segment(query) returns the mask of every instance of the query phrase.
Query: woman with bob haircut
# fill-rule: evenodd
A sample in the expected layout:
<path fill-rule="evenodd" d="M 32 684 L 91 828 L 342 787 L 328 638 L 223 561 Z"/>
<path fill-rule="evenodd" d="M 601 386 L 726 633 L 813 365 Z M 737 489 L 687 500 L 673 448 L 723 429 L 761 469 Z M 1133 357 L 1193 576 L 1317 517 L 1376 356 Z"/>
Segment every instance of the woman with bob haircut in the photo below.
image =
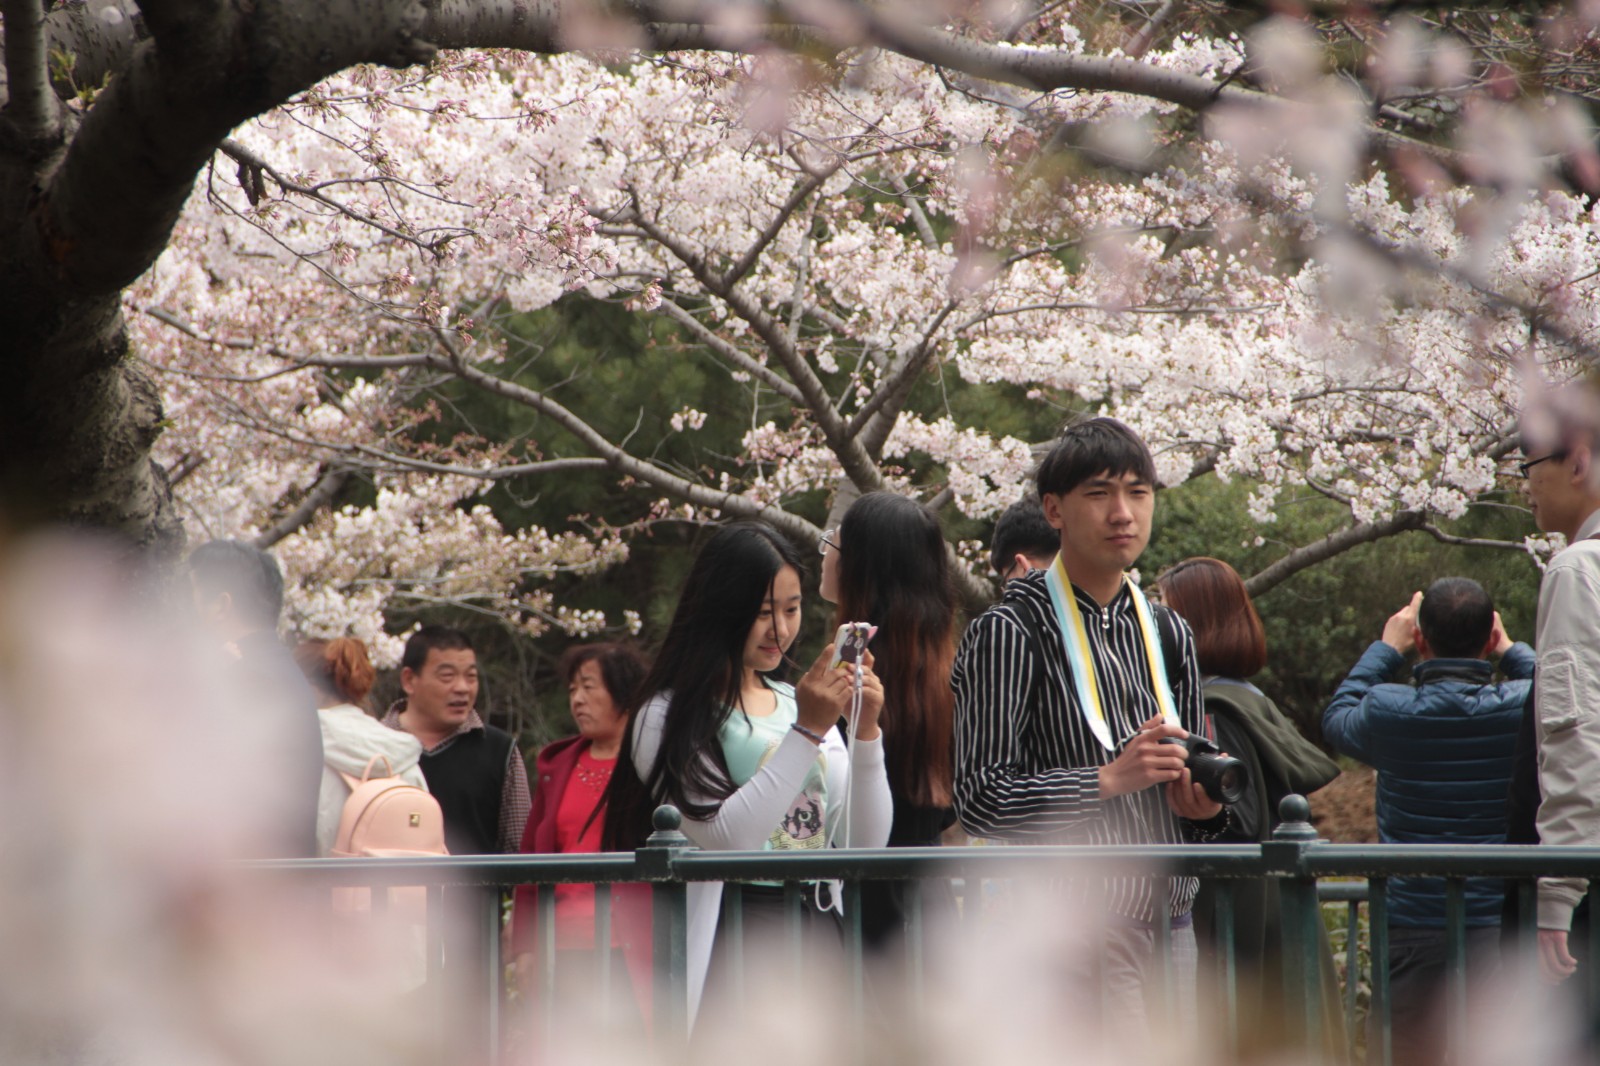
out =
<path fill-rule="evenodd" d="M 1219 840 L 1252 843 L 1269 840 L 1278 822 L 1277 803 L 1289 793 L 1307 794 L 1331 782 L 1340 772 L 1337 764 L 1311 743 L 1262 691 L 1247 680 L 1265 668 L 1267 656 L 1264 628 L 1242 579 L 1228 563 L 1208 556 L 1185 559 L 1159 575 L 1156 583 L 1161 600 L 1189 623 L 1194 635 L 1207 722 L 1220 749 L 1248 765 L 1251 782 L 1243 798 L 1232 806 L 1230 828 Z M 1252 979 L 1272 1003 L 1272 991 L 1280 987 L 1281 912 L 1275 883 L 1238 881 L 1233 890 L 1234 944 L 1241 975 Z M 1321 940 L 1324 1000 L 1323 1032 L 1329 1041 L 1342 1045 L 1343 1023 L 1331 953 L 1324 930 Z M 1216 900 L 1210 884 L 1204 880 L 1193 910 L 1200 941 L 1216 946 Z"/>
<path fill-rule="evenodd" d="M 653 807 L 669 802 L 684 815 L 682 831 L 704 850 L 788 850 L 846 846 L 881 847 L 888 840 L 892 811 L 878 719 L 884 695 L 868 654 L 861 665 L 831 666 L 831 642 L 796 686 L 777 679 L 801 625 L 801 558 L 790 542 L 764 522 L 736 522 L 717 530 L 694 560 L 660 651 L 637 694 L 607 798 L 604 845 L 610 851 L 635 849 L 649 833 Z M 720 930 L 724 886 L 716 881 L 689 884 L 687 947 L 690 1018 L 696 1017 L 704 987 L 731 985 L 736 969 Z M 843 951 L 832 899 L 820 884 L 806 889 L 798 918 L 809 957 Z M 755 885 L 740 888 L 741 927 L 747 940 L 783 931 L 788 921 L 781 885 Z M 861 694 L 859 718 L 848 750 L 836 724 L 850 709 L 859 668 Z"/>
<path fill-rule="evenodd" d="M 877 627 L 870 644 L 884 688 L 884 709 L 879 719 L 895 816 L 887 845 L 891 847 L 938 846 L 943 831 L 956 820 L 952 805 L 954 702 L 949 675 L 954 657 L 955 593 L 948 566 L 945 540 L 936 516 L 917 500 L 881 490 L 861 496 L 848 507 L 837 529 L 825 532 L 819 546 L 822 555 L 821 596 L 836 605 L 835 624 L 866 621 Z M 917 887 L 913 881 L 863 882 L 862 887 L 863 935 L 868 945 L 880 946 L 904 929 L 906 892 Z M 950 900 L 947 882 L 928 882 L 928 889 L 941 884 Z"/>

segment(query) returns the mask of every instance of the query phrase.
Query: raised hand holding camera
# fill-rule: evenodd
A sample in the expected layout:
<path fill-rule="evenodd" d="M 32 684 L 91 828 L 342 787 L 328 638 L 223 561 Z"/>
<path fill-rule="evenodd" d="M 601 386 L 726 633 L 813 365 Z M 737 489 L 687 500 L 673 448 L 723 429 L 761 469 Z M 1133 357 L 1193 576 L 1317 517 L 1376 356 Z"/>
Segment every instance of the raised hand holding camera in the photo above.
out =
<path fill-rule="evenodd" d="M 860 622 L 863 627 L 860 645 L 853 653 L 859 656 L 859 661 L 846 661 L 840 653 L 838 640 L 826 646 L 808 671 L 796 684 L 796 696 L 799 724 L 810 733 L 823 735 L 843 718 L 850 717 L 858 686 L 861 694 L 856 734 L 861 740 L 874 740 L 879 736 L 878 717 L 883 705 L 882 683 L 872 669 L 873 657 L 865 648 L 865 641 L 876 628 Z"/>
<path fill-rule="evenodd" d="M 832 646 L 834 650 L 831 656 L 829 666 L 834 667 L 861 662 L 872 637 L 876 632 L 877 627 L 867 622 L 846 622 L 838 627 Z"/>

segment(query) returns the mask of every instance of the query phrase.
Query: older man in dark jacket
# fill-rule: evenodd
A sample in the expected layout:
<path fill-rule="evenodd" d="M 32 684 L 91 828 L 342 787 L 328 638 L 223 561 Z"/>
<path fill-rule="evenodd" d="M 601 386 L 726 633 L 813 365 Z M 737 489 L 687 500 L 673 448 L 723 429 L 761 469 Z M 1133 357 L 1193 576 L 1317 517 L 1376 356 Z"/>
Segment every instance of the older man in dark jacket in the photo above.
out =
<path fill-rule="evenodd" d="M 1535 656 L 1529 645 L 1509 640 L 1488 594 L 1476 581 L 1444 577 L 1386 621 L 1381 640 L 1373 643 L 1339 688 L 1321 719 L 1325 739 L 1337 750 L 1377 769 L 1377 814 L 1380 839 L 1385 843 L 1503 844 L 1506 833 L 1505 801 L 1517 731 L 1534 672 Z M 1396 878 L 1389 887 L 1391 1006 L 1396 1062 L 1434 1062 L 1438 1052 L 1430 1017 L 1445 964 L 1445 887 L 1442 879 Z M 1497 966 L 1503 883 L 1493 879 L 1470 879 L 1466 886 L 1466 931 L 1469 977 L 1480 979 Z M 1412 671 L 1415 684 L 1390 683 L 1414 648 L 1420 660 Z M 1496 683 L 1489 656 L 1499 656 L 1507 680 Z"/>

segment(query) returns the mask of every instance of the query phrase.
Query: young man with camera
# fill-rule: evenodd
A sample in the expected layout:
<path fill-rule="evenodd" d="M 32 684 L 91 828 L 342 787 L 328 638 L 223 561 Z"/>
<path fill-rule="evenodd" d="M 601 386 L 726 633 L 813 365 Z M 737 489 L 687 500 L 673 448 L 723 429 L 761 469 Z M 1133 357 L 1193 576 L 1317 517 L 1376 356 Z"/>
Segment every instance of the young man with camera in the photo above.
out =
<path fill-rule="evenodd" d="M 1132 429 L 1111 418 L 1095 418 L 1068 428 L 1039 466 L 1035 479 L 1045 517 L 1059 533 L 1059 555 L 1051 566 L 1008 582 L 1001 603 L 974 621 L 964 636 L 951 676 L 956 698 L 955 806 L 963 826 L 974 835 L 1028 843 L 1171 844 L 1212 839 L 1227 827 L 1227 809 L 1192 779 L 1184 739 L 1203 730 L 1203 705 L 1192 634 L 1180 617 L 1148 603 L 1126 572 L 1148 544 L 1154 507 L 1155 468 L 1149 450 Z M 1193 1023 L 1197 953 L 1191 910 L 1198 884 L 1195 878 L 1162 879 L 1122 875 L 1108 880 L 1099 982 L 1112 1023 L 1168 1018 Z M 1170 922 L 1174 1004 L 1159 1003 L 1167 984 L 1157 952 L 1161 921 Z"/>

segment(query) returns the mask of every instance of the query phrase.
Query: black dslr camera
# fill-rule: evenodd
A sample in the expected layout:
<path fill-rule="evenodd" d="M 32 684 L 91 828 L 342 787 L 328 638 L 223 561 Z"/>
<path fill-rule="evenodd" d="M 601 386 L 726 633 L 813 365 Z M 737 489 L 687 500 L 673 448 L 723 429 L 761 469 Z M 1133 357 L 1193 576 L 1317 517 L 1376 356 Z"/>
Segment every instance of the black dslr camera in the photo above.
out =
<path fill-rule="evenodd" d="M 1221 754 L 1220 747 L 1200 734 L 1191 733 L 1185 738 L 1168 738 L 1163 742 L 1185 746 L 1188 752 L 1185 766 L 1190 772 L 1192 781 L 1201 785 L 1213 801 L 1225 804 L 1234 804 L 1240 800 L 1249 786 L 1249 773 L 1247 765 L 1241 760 Z"/>

